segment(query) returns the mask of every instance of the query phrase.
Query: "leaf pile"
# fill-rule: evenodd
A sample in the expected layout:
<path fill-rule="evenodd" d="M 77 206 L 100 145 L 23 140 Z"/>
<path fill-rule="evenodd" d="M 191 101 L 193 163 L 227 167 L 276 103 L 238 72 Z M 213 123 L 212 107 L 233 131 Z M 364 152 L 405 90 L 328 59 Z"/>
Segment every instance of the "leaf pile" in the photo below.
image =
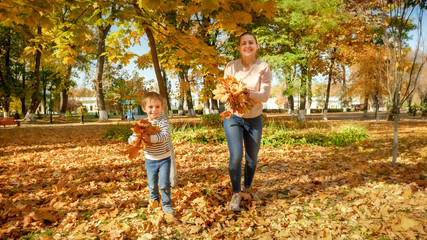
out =
<path fill-rule="evenodd" d="M 248 112 L 254 105 L 254 101 L 248 98 L 247 94 L 243 93 L 246 87 L 246 84 L 239 80 L 234 77 L 227 77 L 218 79 L 218 83 L 215 90 L 211 91 L 215 95 L 213 99 L 219 100 L 224 103 L 226 103 L 226 107 L 228 111 L 224 111 L 221 115 L 222 119 L 224 118 L 229 119 L 236 112 L 242 115 Z"/>
<path fill-rule="evenodd" d="M 130 144 L 127 148 L 127 151 L 125 151 L 125 155 L 126 153 L 130 159 L 135 159 L 138 155 L 141 149 L 143 151 L 148 147 L 152 145 L 150 137 L 150 135 L 154 135 L 158 133 L 159 133 L 160 129 L 159 127 L 155 127 L 146 119 L 140 119 L 131 130 L 135 133 L 136 137 Z"/>

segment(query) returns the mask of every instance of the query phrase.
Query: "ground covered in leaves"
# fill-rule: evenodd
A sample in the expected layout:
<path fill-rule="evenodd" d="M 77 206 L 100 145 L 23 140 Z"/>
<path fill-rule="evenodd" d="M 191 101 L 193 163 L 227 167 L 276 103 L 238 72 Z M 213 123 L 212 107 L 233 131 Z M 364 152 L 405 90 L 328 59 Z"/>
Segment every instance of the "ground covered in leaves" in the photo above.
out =
<path fill-rule="evenodd" d="M 427 124 L 425 120 L 406 120 L 400 122 L 400 145 L 399 156 L 396 167 L 390 166 L 392 147 L 392 123 L 383 121 L 378 125 L 370 121 L 356 121 L 367 128 L 369 139 L 344 147 L 283 146 L 279 148 L 262 145 L 254 186 L 261 200 L 255 200 L 246 195 L 242 203 L 243 209 L 240 213 L 230 212 L 227 207 L 232 194 L 227 167 L 228 152 L 226 144 L 206 144 L 183 142 L 174 142 L 177 159 L 179 186 L 172 189 L 173 206 L 177 212 L 176 216 L 165 215 L 160 209 L 152 213 L 147 210 L 148 191 L 143 157 L 130 161 L 122 153 L 127 147 L 125 142 L 103 138 L 108 124 L 77 124 L 66 126 L 37 126 L 9 127 L 0 129 L 0 239 L 225 239 L 427 239 L 427 195 L 426 190 Z M 339 125 L 340 121 L 319 122 L 319 124 Z"/>

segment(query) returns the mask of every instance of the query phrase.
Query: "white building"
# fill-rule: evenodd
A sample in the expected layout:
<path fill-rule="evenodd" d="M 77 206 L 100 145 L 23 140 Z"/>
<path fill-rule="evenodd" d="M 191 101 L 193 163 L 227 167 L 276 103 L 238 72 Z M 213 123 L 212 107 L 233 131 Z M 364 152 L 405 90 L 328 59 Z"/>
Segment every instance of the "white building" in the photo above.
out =
<path fill-rule="evenodd" d="M 334 96 L 330 96 L 329 99 L 328 105 L 328 109 L 336 109 L 343 108 L 343 104 L 340 100 L 339 97 Z M 263 104 L 263 108 L 266 109 L 279 109 L 279 105 L 276 102 L 277 98 L 269 98 L 268 101 Z M 321 99 L 313 98 L 311 104 L 310 109 L 323 109 L 324 107 L 324 99 Z M 300 103 L 299 96 L 294 96 L 294 105 L 295 109 L 298 109 Z M 287 105 L 289 104 L 285 104 L 284 108 L 288 108 Z M 359 102 L 359 100 L 356 101 Z M 308 106 L 305 107 L 308 108 Z M 287 103 L 287 98 L 286 101 Z M 282 108 L 283 110 L 283 105 Z"/>
<path fill-rule="evenodd" d="M 89 113 L 94 113 L 98 112 L 98 109 L 96 97 L 77 97 L 72 99 L 75 101 L 81 103 L 86 107 Z"/>

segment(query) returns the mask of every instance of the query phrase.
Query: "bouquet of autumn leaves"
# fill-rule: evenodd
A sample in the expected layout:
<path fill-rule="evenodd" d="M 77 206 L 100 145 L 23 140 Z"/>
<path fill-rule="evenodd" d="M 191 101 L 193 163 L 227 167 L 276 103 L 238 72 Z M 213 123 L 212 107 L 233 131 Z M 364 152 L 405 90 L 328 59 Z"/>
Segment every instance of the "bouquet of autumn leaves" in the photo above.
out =
<path fill-rule="evenodd" d="M 219 100 L 224 103 L 226 103 L 226 107 L 228 111 L 221 112 L 221 119 L 228 119 L 233 116 L 236 112 L 242 115 L 248 112 L 254 105 L 254 101 L 248 98 L 247 94 L 245 92 L 246 84 L 238 80 L 234 77 L 227 77 L 218 79 L 218 83 L 215 90 L 211 91 L 215 95 L 213 99 Z"/>
<path fill-rule="evenodd" d="M 148 147 L 152 145 L 150 135 L 154 135 L 160 132 L 160 127 L 154 126 L 146 119 L 142 119 L 136 123 L 134 128 L 131 129 L 134 133 L 136 137 L 135 138 L 130 144 L 125 152 L 128 155 L 129 159 L 134 159 L 139 155 L 139 151 L 142 150 L 143 151 Z"/>

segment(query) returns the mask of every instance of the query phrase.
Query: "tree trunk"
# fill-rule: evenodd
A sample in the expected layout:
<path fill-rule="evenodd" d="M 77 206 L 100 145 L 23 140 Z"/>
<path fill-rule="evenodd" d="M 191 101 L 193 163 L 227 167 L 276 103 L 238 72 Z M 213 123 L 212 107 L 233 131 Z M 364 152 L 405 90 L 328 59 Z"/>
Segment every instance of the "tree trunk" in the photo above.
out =
<path fill-rule="evenodd" d="M 35 113 L 40 103 L 40 100 L 38 96 L 39 92 L 40 84 L 40 75 L 41 55 L 41 50 L 42 46 L 40 44 L 37 49 L 36 52 L 35 66 L 33 78 L 32 92 L 30 108 L 28 110 L 24 119 L 26 121 L 35 121 Z M 41 36 L 42 32 L 42 28 L 40 27 L 41 26 L 37 27 L 37 36 Z"/>
<path fill-rule="evenodd" d="M 99 111 L 99 120 L 104 121 L 108 121 L 108 115 L 106 109 L 105 101 L 103 91 L 103 84 L 102 86 L 103 78 L 103 73 L 105 61 L 105 55 L 102 54 L 105 52 L 105 44 L 106 38 L 110 30 L 111 25 L 106 26 L 98 26 L 98 40 L 97 59 L 96 72 L 94 80 L 95 95 L 96 95 L 98 111 Z"/>
<path fill-rule="evenodd" d="M 388 110 L 387 115 L 387 119 L 388 121 L 392 121 L 394 120 L 397 113 L 397 106 L 395 106 L 395 102 L 397 98 L 396 94 L 396 92 L 393 96 L 392 102 L 393 100 L 392 104 Z"/>
<path fill-rule="evenodd" d="M 393 127 L 394 125 L 393 149 L 393 156 L 391 165 L 394 166 L 396 164 L 398 151 L 398 122 L 399 116 L 400 114 L 398 110 L 394 118 L 394 122 Z"/>
<path fill-rule="evenodd" d="M 300 99 L 300 108 L 298 112 L 298 117 L 297 121 L 300 122 L 305 122 L 306 111 L 306 107 L 307 89 L 307 68 L 304 64 L 304 66 L 302 66 L 301 87 L 300 92 L 301 90 Z"/>
<path fill-rule="evenodd" d="M 329 102 L 330 92 L 332 81 L 332 70 L 334 63 L 334 58 L 332 58 L 331 61 L 330 67 L 328 75 L 328 81 L 327 85 L 326 94 L 325 103 L 323 113 L 323 118 L 324 120 L 328 120 L 328 115 L 327 117 Z"/>
<path fill-rule="evenodd" d="M 8 89 L 8 85 L 7 81 L 8 75 L 4 76 L 3 73 L 0 67 L 0 87 L 4 89 L 5 89 L 6 94 L 4 97 L 1 102 L 3 103 L 4 110 L 3 113 L 3 117 L 9 117 L 9 110 L 10 98 L 10 94 L 6 92 L 8 92 L 7 87 Z"/>
<path fill-rule="evenodd" d="M 3 117 L 9 117 L 10 108 L 11 84 L 11 77 L 10 56 L 11 38 L 9 35 L 7 39 L 6 39 L 4 48 L 6 48 L 5 59 L 5 69 L 4 74 L 0 67 L 0 87 L 3 91 L 2 101 L 4 110 L 3 113 Z"/>
<path fill-rule="evenodd" d="M 45 86 L 43 86 L 43 114 L 45 115 L 49 114 L 47 112 L 47 87 Z"/>
<path fill-rule="evenodd" d="M 205 100 L 204 103 L 203 114 L 210 114 L 210 103 L 209 99 Z"/>
<path fill-rule="evenodd" d="M 364 109 L 363 107 L 364 111 L 364 117 L 367 118 L 368 116 L 368 111 L 369 97 L 366 95 L 364 99 Z"/>
<path fill-rule="evenodd" d="M 373 99 L 375 107 L 375 114 L 376 124 L 379 124 L 379 98 L 376 92 L 373 96 Z"/>
<path fill-rule="evenodd" d="M 22 94 L 20 98 L 21 102 L 21 110 L 22 114 L 25 114 L 26 110 L 26 90 L 25 92 L 26 87 L 25 70 L 25 63 L 24 65 L 24 69 L 22 75 Z"/>
<path fill-rule="evenodd" d="M 195 117 L 196 115 L 194 109 L 193 101 L 191 91 L 189 88 L 186 93 L 186 97 L 188 110 L 187 115 L 191 117 Z"/>
<path fill-rule="evenodd" d="M 68 90 L 64 89 L 60 92 L 60 105 L 59 118 L 64 119 L 65 119 L 66 109 L 67 111 L 68 99 Z"/>
<path fill-rule="evenodd" d="M 343 112 L 347 112 L 348 102 L 347 97 L 344 95 L 346 90 L 346 72 L 345 65 L 343 64 L 341 65 L 343 73 L 343 74 L 341 94 L 341 98 L 343 110 Z"/>
<path fill-rule="evenodd" d="M 308 98 L 307 111 L 307 115 L 310 115 L 311 113 L 312 96 L 312 90 L 311 92 L 312 86 L 312 77 L 310 73 L 308 73 L 308 77 L 307 90 Z"/>
<path fill-rule="evenodd" d="M 162 70 L 164 82 L 166 89 L 166 104 L 167 108 L 166 110 L 168 111 L 170 118 L 173 118 L 173 112 L 171 106 L 169 94 L 169 90 L 170 86 L 168 86 L 167 81 L 167 75 L 165 71 L 163 70 Z"/>
<path fill-rule="evenodd" d="M 184 97 L 180 97 L 179 99 L 178 114 L 180 115 L 184 115 Z"/>
<path fill-rule="evenodd" d="M 151 30 L 149 27 L 145 27 L 145 32 L 148 38 L 149 42 L 150 50 L 154 68 L 159 88 L 159 94 L 166 99 L 167 97 L 167 91 L 164 80 L 163 79 L 161 73 L 158 57 L 157 50 L 154 38 Z M 167 109 L 166 112 L 167 114 Z"/>
<path fill-rule="evenodd" d="M 327 116 L 329 103 L 330 90 L 331 86 L 331 73 L 329 73 L 328 78 L 328 82 L 326 92 L 325 102 L 323 112 L 323 118 L 324 120 L 328 120 Z"/>
<path fill-rule="evenodd" d="M 65 117 L 68 105 L 68 92 L 71 86 L 71 79 L 70 81 L 72 70 L 72 66 L 70 65 L 67 66 L 67 71 L 64 79 L 63 88 L 61 92 L 60 93 L 60 105 L 59 118 L 64 119 L 65 119 Z"/>
<path fill-rule="evenodd" d="M 400 107 L 399 109 L 400 103 L 400 92 L 398 92 L 397 95 L 396 101 L 393 102 L 393 104 L 396 110 L 396 113 L 394 117 L 394 125 L 393 150 L 393 156 L 391 165 L 393 166 L 395 165 L 397 160 L 398 146 L 398 124 L 400 113 Z"/>
<path fill-rule="evenodd" d="M 294 99 L 293 95 L 291 95 L 287 97 L 289 106 L 289 112 L 293 118 L 294 115 L 295 106 L 294 103 Z"/>
<path fill-rule="evenodd" d="M 218 100 L 216 100 L 212 98 L 211 99 L 211 105 L 212 113 L 214 114 L 218 114 L 219 112 Z"/>

